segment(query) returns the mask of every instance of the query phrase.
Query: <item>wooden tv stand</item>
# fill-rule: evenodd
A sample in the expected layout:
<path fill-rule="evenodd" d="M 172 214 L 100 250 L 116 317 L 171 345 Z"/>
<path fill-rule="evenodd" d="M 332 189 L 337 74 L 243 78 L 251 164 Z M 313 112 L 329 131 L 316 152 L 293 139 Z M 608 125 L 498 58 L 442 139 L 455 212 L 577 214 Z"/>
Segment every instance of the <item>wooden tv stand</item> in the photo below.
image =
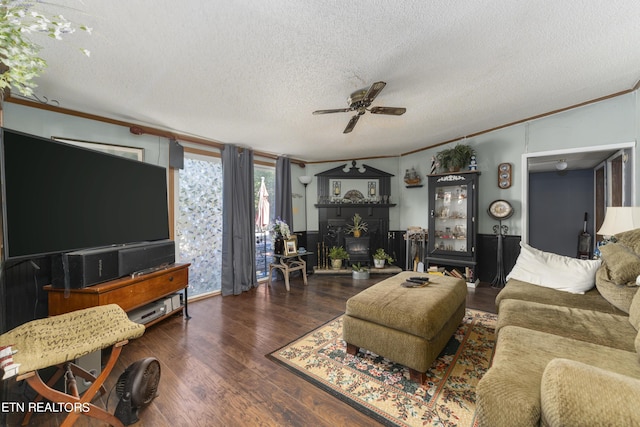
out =
<path fill-rule="evenodd" d="M 169 316 L 182 311 L 185 318 L 189 320 L 187 298 L 188 276 L 189 263 L 183 264 L 174 264 L 165 268 L 135 277 L 130 276 L 94 285 L 89 287 L 76 289 L 69 289 L 66 297 L 64 288 L 54 288 L 51 284 L 43 287 L 48 293 L 48 315 L 52 316 L 86 308 L 114 303 L 119 305 L 122 309 L 128 312 L 147 304 L 161 299 L 179 291 L 184 291 L 184 305 L 144 325 L 149 326 Z"/>

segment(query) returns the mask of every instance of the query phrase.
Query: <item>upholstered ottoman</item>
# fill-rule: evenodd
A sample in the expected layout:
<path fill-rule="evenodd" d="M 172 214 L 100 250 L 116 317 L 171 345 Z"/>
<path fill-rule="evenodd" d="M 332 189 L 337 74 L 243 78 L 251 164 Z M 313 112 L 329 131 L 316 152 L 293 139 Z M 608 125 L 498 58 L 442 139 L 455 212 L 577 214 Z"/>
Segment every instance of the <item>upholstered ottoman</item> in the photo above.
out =
<path fill-rule="evenodd" d="M 343 335 L 349 354 L 356 354 L 359 348 L 368 350 L 409 368 L 412 379 L 421 383 L 426 379 L 425 373 L 443 349 L 463 319 L 466 307 L 467 285 L 462 279 L 411 272 L 402 272 L 397 275 L 380 282 L 352 297 L 347 302 L 343 325 Z M 406 288 L 401 285 L 408 277 L 425 276 L 430 278 L 430 284 L 424 287 Z"/>

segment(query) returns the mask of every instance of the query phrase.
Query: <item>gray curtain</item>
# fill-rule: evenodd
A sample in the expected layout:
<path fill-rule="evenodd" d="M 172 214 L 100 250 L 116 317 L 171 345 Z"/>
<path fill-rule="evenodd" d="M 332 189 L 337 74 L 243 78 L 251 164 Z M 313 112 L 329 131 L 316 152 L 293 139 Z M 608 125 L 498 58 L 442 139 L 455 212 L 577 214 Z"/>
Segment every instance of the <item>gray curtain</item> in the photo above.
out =
<path fill-rule="evenodd" d="M 277 157 L 276 164 L 276 197 L 275 216 L 286 222 L 290 227 L 292 231 L 294 230 L 292 222 L 293 222 L 292 196 L 291 181 L 290 159 L 286 157 Z"/>
<path fill-rule="evenodd" d="M 223 228 L 221 292 L 223 296 L 230 295 L 237 295 L 252 288 L 257 286 L 255 252 L 255 224 L 253 150 L 243 149 L 240 153 L 236 145 L 225 145 L 222 154 L 223 182 Z"/>

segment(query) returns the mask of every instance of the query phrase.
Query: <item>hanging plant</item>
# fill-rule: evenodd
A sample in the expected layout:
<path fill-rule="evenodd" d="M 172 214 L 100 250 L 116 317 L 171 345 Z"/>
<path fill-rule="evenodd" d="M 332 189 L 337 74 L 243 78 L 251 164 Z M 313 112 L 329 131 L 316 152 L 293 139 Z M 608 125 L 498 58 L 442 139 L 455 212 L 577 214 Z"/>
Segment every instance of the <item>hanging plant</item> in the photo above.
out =
<path fill-rule="evenodd" d="M 77 29 L 61 15 L 46 16 L 37 10 L 37 6 L 45 4 L 38 1 L 20 0 L 0 0 L 0 94 L 12 86 L 25 96 L 31 96 L 36 85 L 33 80 L 47 68 L 47 62 L 39 56 L 42 47 L 30 40 L 31 34 L 44 34 L 56 40 L 61 40 L 62 36 L 74 33 Z M 78 26 L 78 28 L 90 34 L 92 29 L 85 26 Z M 89 57 L 90 52 L 85 49 L 80 50 Z"/>

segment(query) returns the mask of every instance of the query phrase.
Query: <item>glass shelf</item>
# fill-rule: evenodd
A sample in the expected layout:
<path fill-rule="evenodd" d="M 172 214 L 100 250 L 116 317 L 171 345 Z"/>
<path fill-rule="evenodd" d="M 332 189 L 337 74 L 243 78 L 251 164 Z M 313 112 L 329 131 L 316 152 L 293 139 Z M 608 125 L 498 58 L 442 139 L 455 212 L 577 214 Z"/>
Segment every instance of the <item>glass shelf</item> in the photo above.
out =
<path fill-rule="evenodd" d="M 467 215 L 468 210 L 467 201 L 467 184 L 463 185 L 450 185 L 440 186 L 436 188 L 435 201 L 435 212 L 434 251 L 460 252 L 468 252 L 467 231 Z"/>

